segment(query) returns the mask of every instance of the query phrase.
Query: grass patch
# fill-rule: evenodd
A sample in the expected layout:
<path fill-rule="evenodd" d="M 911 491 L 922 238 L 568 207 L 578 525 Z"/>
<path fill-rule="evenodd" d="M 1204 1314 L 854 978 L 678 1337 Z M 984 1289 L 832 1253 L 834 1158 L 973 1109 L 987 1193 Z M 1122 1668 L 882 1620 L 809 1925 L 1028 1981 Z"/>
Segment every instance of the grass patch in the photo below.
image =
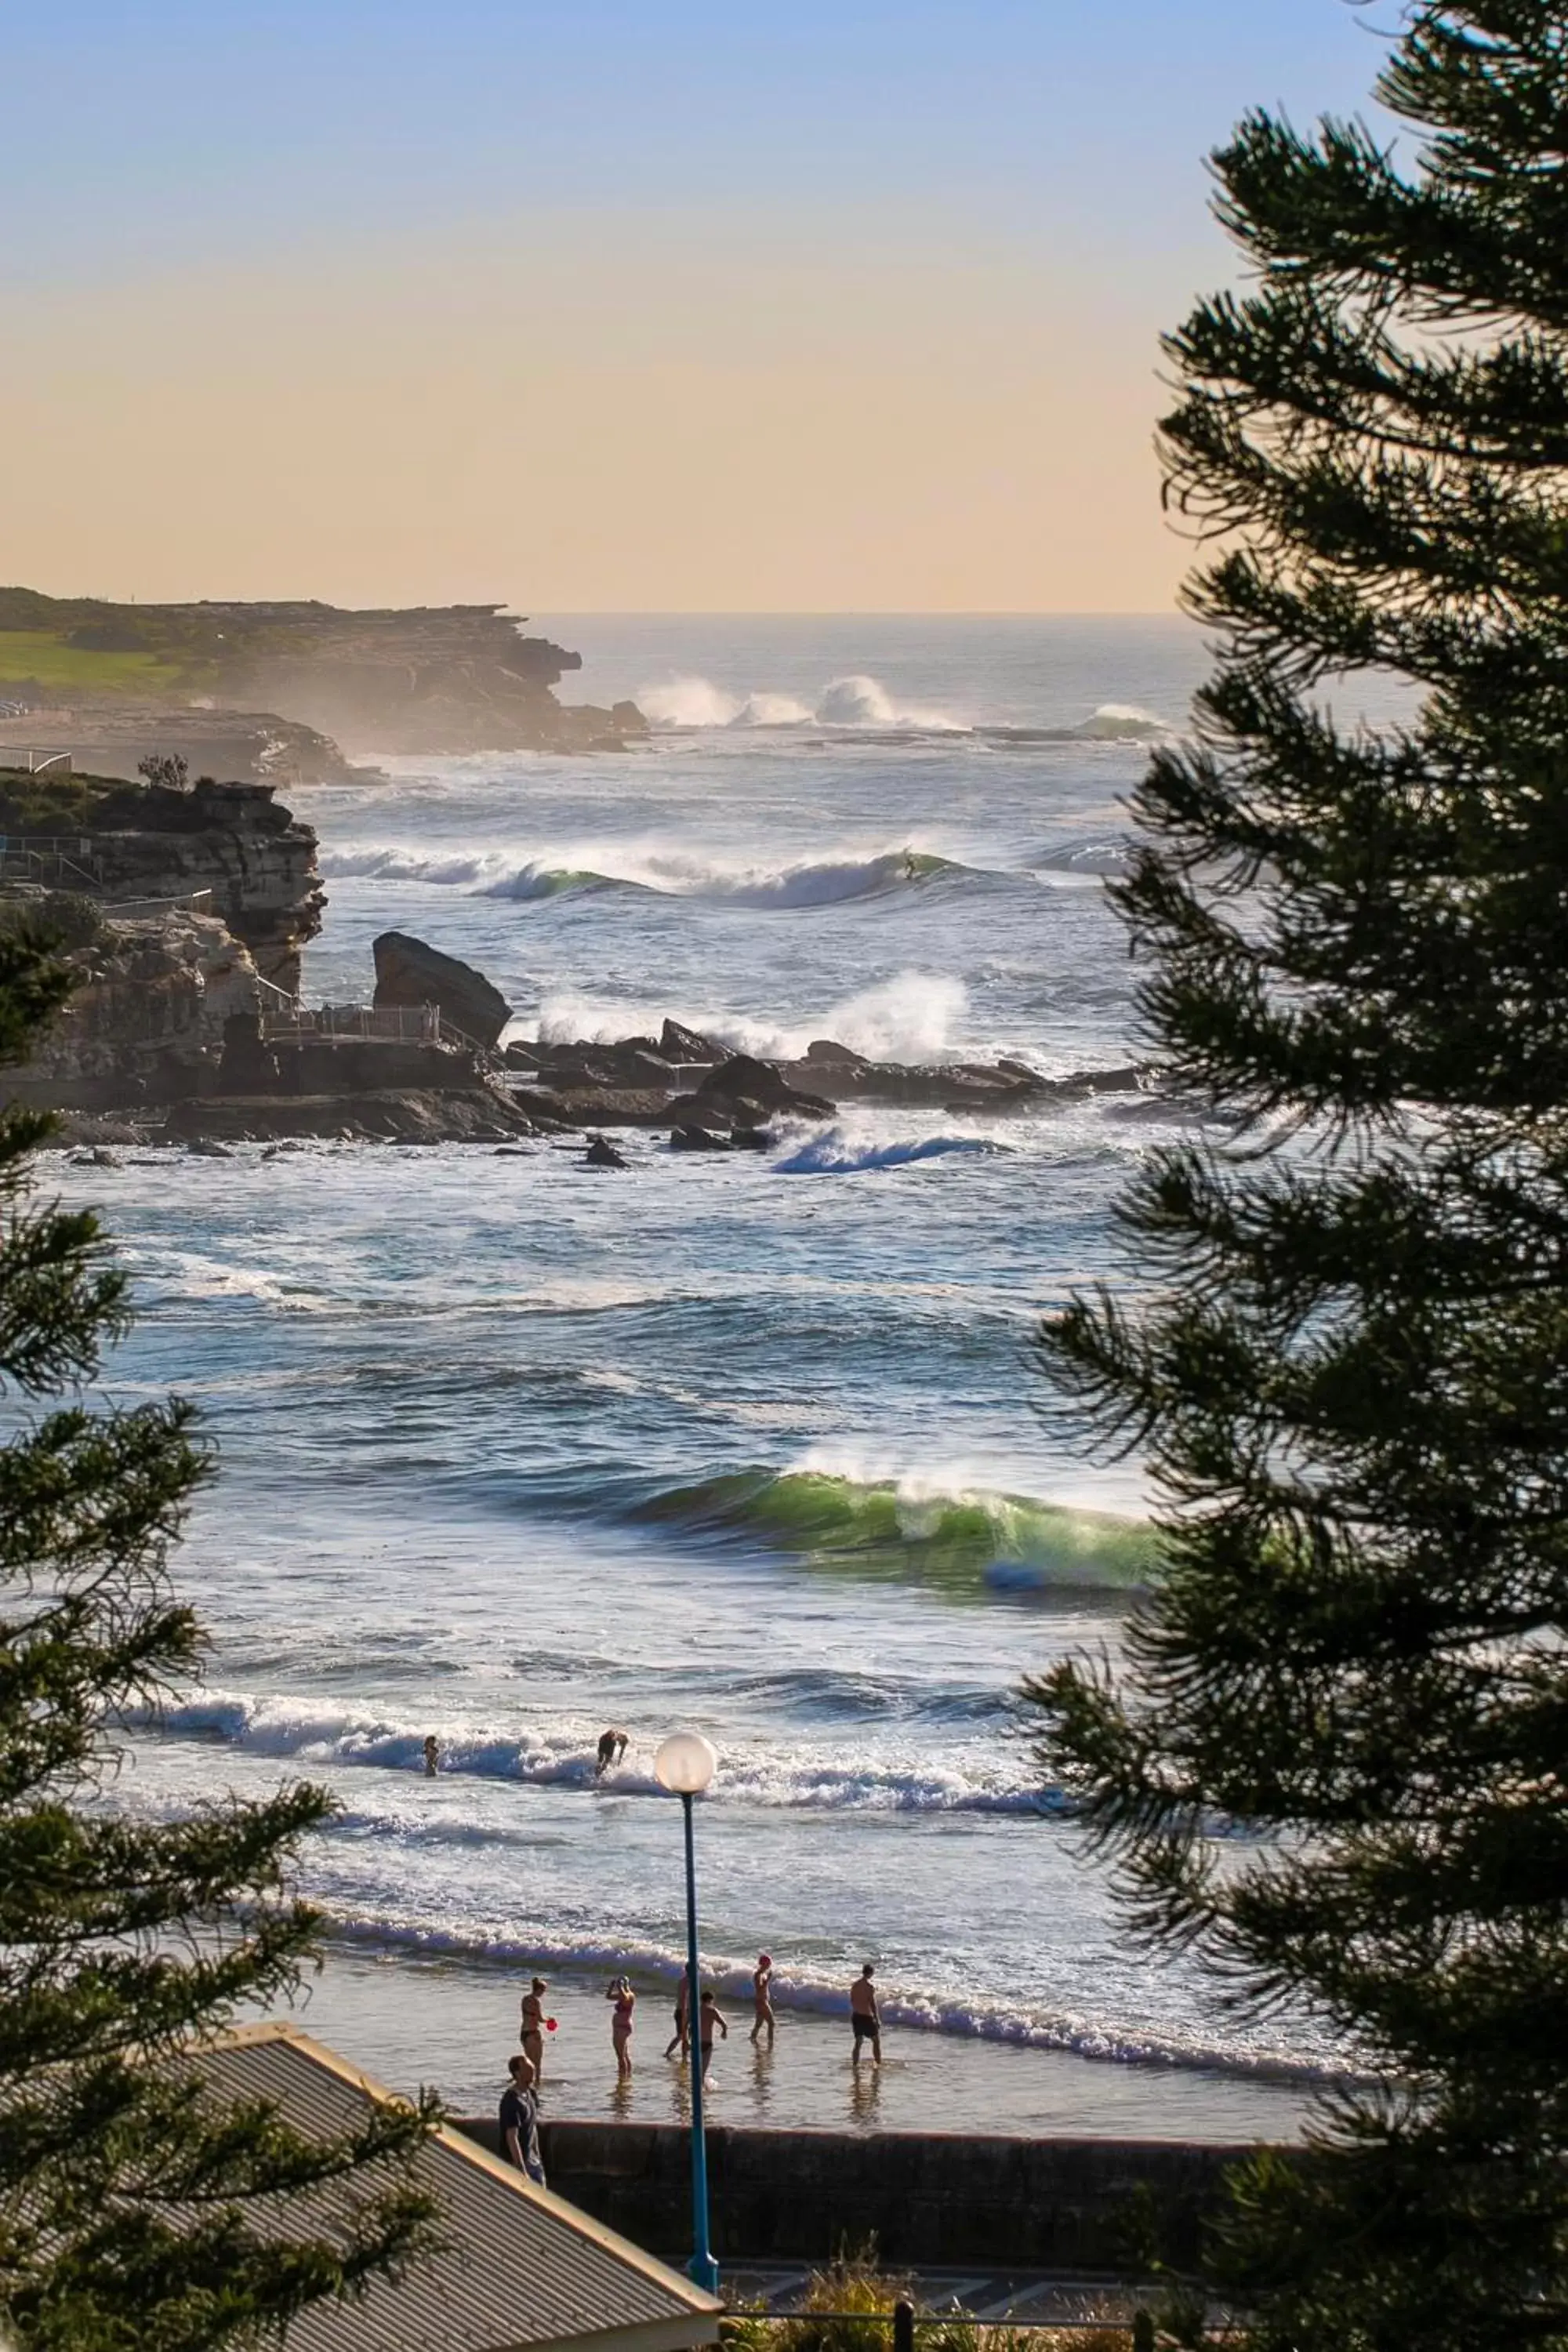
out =
<path fill-rule="evenodd" d="M 0 630 L 0 687 L 33 683 L 48 688 L 125 688 L 145 684 L 169 685 L 174 677 L 174 668 L 163 653 L 152 648 L 110 651 L 68 645 L 60 633 L 44 630 Z"/>

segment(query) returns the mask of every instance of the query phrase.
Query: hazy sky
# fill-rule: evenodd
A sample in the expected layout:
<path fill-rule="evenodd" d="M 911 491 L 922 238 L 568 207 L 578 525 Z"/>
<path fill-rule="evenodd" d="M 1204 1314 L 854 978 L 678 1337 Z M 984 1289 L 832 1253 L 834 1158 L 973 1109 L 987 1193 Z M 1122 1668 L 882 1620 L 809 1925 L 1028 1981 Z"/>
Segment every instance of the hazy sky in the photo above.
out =
<path fill-rule="evenodd" d="M 1150 435 L 1159 405 L 1156 338 L 1230 263 L 1206 216 L 1203 156 L 1249 102 L 1283 104 L 1299 119 L 1363 107 L 1383 46 L 1347 0 L 8 0 L 3 11 L 5 168 L 0 222 L 0 579 L 114 596 L 314 594 L 352 602 L 503 598 L 534 610 L 1153 610 L 1167 604 L 1186 556 L 1161 520 Z"/>

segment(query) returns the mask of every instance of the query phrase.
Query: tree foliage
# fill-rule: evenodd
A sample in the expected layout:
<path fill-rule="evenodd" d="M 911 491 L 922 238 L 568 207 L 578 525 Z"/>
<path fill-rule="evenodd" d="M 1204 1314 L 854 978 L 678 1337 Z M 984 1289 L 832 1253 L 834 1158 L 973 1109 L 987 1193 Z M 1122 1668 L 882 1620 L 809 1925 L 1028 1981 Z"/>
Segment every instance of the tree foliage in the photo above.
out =
<path fill-rule="evenodd" d="M 1211 542 L 1187 598 L 1217 646 L 1192 742 L 1158 751 L 1134 801 L 1140 841 L 1117 896 L 1141 963 L 1140 1007 L 1170 1075 L 1230 1123 L 1151 1154 L 1118 1207 L 1129 1282 L 1077 1298 L 1041 1335 L 1050 1378 L 1106 1445 L 1146 1452 L 1156 1486 L 1165 1567 L 1116 1664 L 1079 1661 L 1035 1684 L 1051 1764 L 1075 1786 L 1144 1937 L 1200 1954 L 1240 2004 L 1305 2003 L 1342 2030 L 1370 2079 L 1327 2100 L 1306 2158 L 1246 2173 L 1219 2253 L 1258 2307 L 1261 2341 L 1299 2346 L 1479 2346 L 1568 2335 L 1568 8 L 1559 0 L 1424 0 L 1410 10 L 1378 85 L 1398 135 L 1331 121 L 1309 135 L 1257 112 L 1215 158 L 1218 214 L 1250 267 L 1240 289 L 1203 301 L 1166 346 L 1180 388 L 1163 428 L 1169 503 Z M 1409 688 L 1403 723 L 1357 723 L 1368 676 Z M 1245 1849 L 1212 1841 L 1216 1814 L 1267 1834 Z"/>
<path fill-rule="evenodd" d="M 337 2143 L 301 2139 L 264 2106 L 218 2107 L 180 2053 L 237 2011 L 288 1995 L 311 1950 L 313 1914 L 288 1893 L 285 1875 L 296 1842 L 331 1810 L 323 1791 L 300 1783 L 258 1804 L 217 1798 L 188 1818 L 153 1819 L 113 1799 L 114 1724 L 159 1703 L 200 1665 L 202 1631 L 169 1588 L 166 1557 L 208 1465 L 183 1402 L 95 1411 L 80 1401 L 106 1340 L 124 1328 L 126 1287 L 93 1216 L 37 1199 L 32 1161 L 51 1121 L 14 1103 L 0 1110 L 0 1377 L 12 1399 L 0 1460 L 0 2304 L 24 2346 L 74 2352 L 188 2352 L 249 2337 L 321 2297 L 352 2293 L 423 2242 L 430 2207 L 405 2181 L 405 2162 L 428 2129 L 428 2109 L 385 2107 Z M 69 985 L 37 936 L 0 931 L 0 1062 L 22 1059 Z M 331 2192 L 331 2228 L 293 2226 L 288 2200 Z"/>

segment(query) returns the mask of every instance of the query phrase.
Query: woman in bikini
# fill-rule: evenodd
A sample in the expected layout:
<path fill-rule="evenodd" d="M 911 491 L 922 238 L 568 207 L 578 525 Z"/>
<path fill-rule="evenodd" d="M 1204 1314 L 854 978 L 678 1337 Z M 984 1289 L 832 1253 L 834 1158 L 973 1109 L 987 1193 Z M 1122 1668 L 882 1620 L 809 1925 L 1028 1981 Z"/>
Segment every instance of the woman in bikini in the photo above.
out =
<path fill-rule="evenodd" d="M 542 2082 L 544 2021 L 542 1997 L 547 1989 L 547 1980 L 536 1976 L 532 1980 L 531 1991 L 521 2000 L 521 2047 L 533 2063 L 535 2083 Z"/>
<path fill-rule="evenodd" d="M 612 2038 L 619 2076 L 625 2078 L 632 2074 L 630 2045 L 632 2037 L 636 1996 L 627 1978 L 622 1975 L 614 1981 L 607 1990 L 606 1999 L 615 2004 L 612 2024 Z"/>

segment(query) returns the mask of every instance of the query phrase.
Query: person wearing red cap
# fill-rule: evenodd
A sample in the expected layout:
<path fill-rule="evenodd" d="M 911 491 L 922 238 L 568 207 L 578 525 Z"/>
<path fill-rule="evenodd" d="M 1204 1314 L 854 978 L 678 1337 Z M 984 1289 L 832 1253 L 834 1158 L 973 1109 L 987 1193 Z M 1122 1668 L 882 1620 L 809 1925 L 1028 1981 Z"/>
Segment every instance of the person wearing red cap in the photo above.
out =
<path fill-rule="evenodd" d="M 774 2035 L 774 2014 L 771 1995 L 773 1963 L 770 1955 L 762 1953 L 753 1975 L 754 2024 L 749 2039 L 753 2045 L 758 2043 L 765 2029 L 768 2048 L 772 2050 Z"/>

